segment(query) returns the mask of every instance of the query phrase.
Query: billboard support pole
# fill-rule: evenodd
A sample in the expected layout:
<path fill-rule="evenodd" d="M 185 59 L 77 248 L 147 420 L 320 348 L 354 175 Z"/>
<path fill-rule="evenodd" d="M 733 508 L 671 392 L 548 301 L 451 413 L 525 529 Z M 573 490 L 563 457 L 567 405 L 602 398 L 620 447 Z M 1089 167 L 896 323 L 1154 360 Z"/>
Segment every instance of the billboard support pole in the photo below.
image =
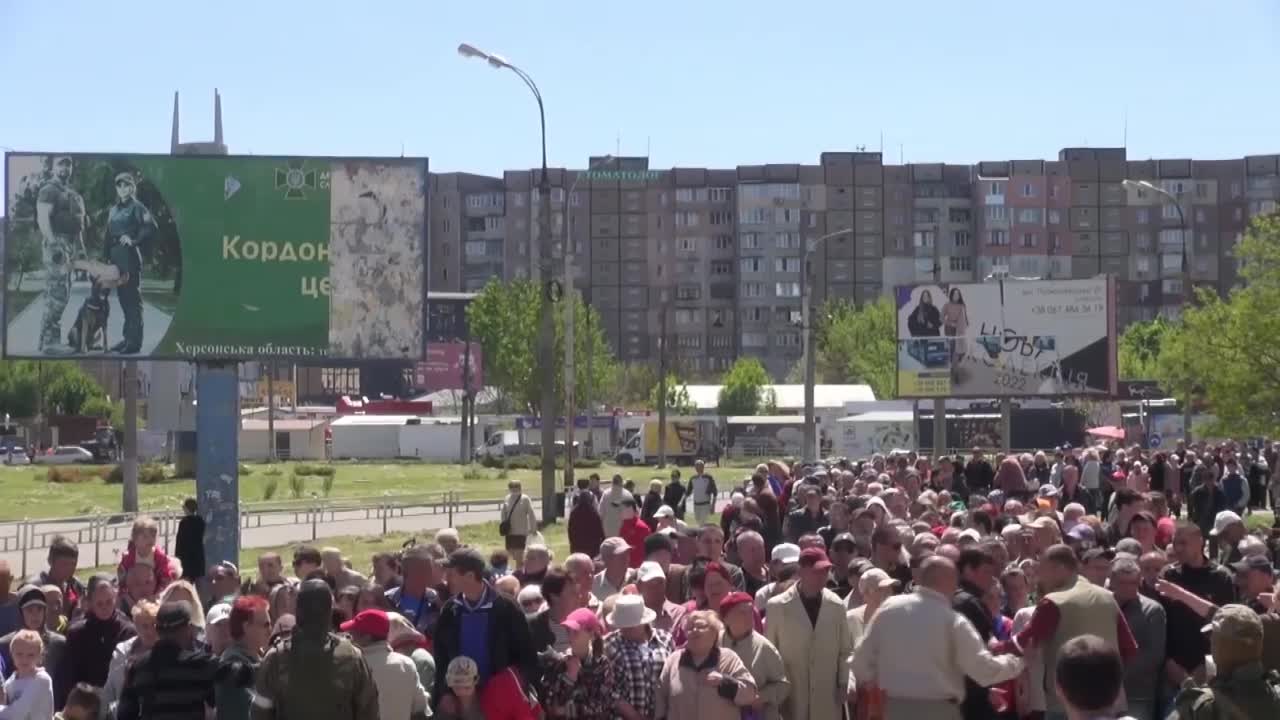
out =
<path fill-rule="evenodd" d="M 124 432 L 124 453 L 122 465 L 122 512 L 135 513 L 139 511 L 137 443 L 138 414 L 137 396 L 138 392 L 137 363 L 133 360 L 127 360 L 122 364 L 125 425 Z"/>
<path fill-rule="evenodd" d="M 1008 396 L 1000 398 L 1001 424 L 1001 450 L 1008 452 L 1012 452 L 1012 399 Z"/>
<path fill-rule="evenodd" d="M 933 400 L 933 436 L 934 456 L 938 457 L 946 452 L 948 445 L 946 418 L 946 398 L 938 397 Z M 935 283 L 941 283 L 941 243 L 935 238 L 933 250 L 933 274 Z M 954 345 L 948 345 L 952 366 L 956 362 L 954 350 Z"/>

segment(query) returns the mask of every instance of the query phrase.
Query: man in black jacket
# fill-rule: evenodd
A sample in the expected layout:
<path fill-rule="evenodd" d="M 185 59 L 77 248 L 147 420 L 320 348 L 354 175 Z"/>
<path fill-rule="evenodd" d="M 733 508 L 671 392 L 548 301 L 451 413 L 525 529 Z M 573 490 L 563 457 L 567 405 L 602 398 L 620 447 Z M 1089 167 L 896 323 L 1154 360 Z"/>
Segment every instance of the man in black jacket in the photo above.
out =
<path fill-rule="evenodd" d="M 520 608 L 512 601 L 498 594 L 485 579 L 486 565 L 484 557 L 472 548 L 461 548 L 453 552 L 445 563 L 451 599 L 447 602 L 436 624 L 433 651 L 437 667 L 447 667 L 455 657 L 466 655 L 475 661 L 479 671 L 479 685 L 503 670 L 513 668 L 520 672 L 524 681 L 533 678 L 536 671 L 536 657 L 527 620 Z M 446 682 L 446 673 L 437 672 L 431 698 L 436 705 L 450 691 Z"/>
<path fill-rule="evenodd" d="M 995 474 L 991 464 L 985 459 L 981 448 L 973 447 L 972 457 L 964 469 L 964 476 L 967 486 L 971 492 L 986 494 L 991 488 Z"/>
<path fill-rule="evenodd" d="M 52 680 L 56 707 L 62 707 L 70 690 L 80 682 L 102 688 L 107 678 L 111 659 L 117 644 L 134 636 L 134 626 L 117 608 L 117 593 L 114 584 L 115 578 L 106 574 L 95 574 L 89 580 L 86 591 L 89 605 L 84 617 L 73 623 L 67 633 L 66 647 L 62 660 L 54 671 Z"/>
<path fill-rule="evenodd" d="M 1236 588 L 1233 575 L 1230 571 L 1206 557 L 1204 536 L 1193 522 L 1179 521 L 1172 544 L 1176 561 L 1162 570 L 1161 577 L 1220 607 L 1236 601 Z M 1204 618 L 1182 603 L 1165 600 L 1167 644 L 1165 671 L 1169 686 L 1178 688 L 1189 675 L 1203 679 L 1204 659 L 1209 652 L 1208 636 L 1203 634 Z"/>
<path fill-rule="evenodd" d="M 991 640 L 994 630 L 993 620 L 983 601 L 983 596 L 990 590 L 996 579 L 998 571 L 994 558 L 984 549 L 975 546 L 962 550 L 956 564 L 959 577 L 959 587 L 953 598 L 953 608 L 973 624 L 984 644 Z M 987 689 L 966 678 L 966 694 L 960 709 L 965 720 L 983 720 L 996 716 Z"/>
<path fill-rule="evenodd" d="M 185 516 L 179 521 L 175 543 L 175 554 L 182 564 L 182 577 L 195 584 L 205 573 L 205 561 L 204 546 L 205 522 L 198 512 L 198 506 L 195 498 L 189 498 L 184 501 L 183 505 Z"/>

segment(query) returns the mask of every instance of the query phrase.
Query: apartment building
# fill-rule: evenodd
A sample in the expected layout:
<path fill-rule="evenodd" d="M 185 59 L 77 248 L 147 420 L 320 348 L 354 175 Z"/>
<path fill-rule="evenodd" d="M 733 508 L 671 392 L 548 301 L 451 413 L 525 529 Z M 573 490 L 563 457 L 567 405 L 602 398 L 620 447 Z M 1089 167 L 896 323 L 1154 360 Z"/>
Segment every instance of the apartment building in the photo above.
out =
<path fill-rule="evenodd" d="M 989 276 L 1083 278 L 1106 272 L 1117 277 L 1119 324 L 1177 314 L 1195 286 L 1225 292 L 1239 277 L 1231 251 L 1253 216 L 1275 211 L 1280 200 L 1280 154 L 1221 160 L 1131 159 L 1124 148 L 1065 148 L 1054 159 L 982 161 L 969 165 L 885 163 L 878 152 L 827 152 L 813 165 L 783 164 L 716 169 L 698 168 L 650 169 L 647 157 L 589 158 L 585 169 L 551 169 L 553 237 L 573 242 L 575 285 L 600 315 L 606 336 L 623 361 L 655 362 L 665 346 L 669 362 L 693 373 L 718 373 L 740 355 L 758 356 L 775 376 L 784 376 L 801 359 L 800 268 L 806 245 L 841 230 L 812 248 L 813 301 L 835 296 L 865 303 L 904 283 L 981 281 Z M 518 170 L 497 178 L 458 173 L 432 175 L 431 290 L 476 290 L 491 277 L 537 277 L 537 171 Z M 1145 180 L 1178 197 L 1184 215 L 1160 194 L 1123 181 Z M 557 274 L 563 273 L 563 248 L 556 242 L 551 260 Z"/>

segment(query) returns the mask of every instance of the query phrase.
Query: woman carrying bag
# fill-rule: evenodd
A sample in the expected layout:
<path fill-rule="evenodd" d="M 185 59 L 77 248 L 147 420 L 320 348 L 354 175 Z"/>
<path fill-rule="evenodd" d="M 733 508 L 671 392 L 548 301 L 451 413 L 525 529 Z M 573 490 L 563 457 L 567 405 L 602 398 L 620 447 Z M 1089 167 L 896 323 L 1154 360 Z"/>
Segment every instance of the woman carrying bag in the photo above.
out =
<path fill-rule="evenodd" d="M 505 547 L 515 564 L 516 570 L 523 566 L 524 551 L 528 541 L 528 537 L 538 531 L 537 519 L 530 498 L 522 494 L 522 483 L 517 480 L 511 480 L 508 485 L 509 493 L 502 506 L 499 533 L 505 538 Z"/>

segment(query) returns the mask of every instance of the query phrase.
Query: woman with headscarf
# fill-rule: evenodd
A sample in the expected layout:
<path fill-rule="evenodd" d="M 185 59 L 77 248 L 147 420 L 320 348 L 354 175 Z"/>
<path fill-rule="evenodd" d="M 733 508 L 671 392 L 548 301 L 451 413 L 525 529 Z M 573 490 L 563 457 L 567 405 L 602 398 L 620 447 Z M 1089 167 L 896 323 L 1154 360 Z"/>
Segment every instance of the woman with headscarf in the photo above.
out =
<path fill-rule="evenodd" d="M 596 555 L 605 538 L 605 534 L 602 519 L 593 495 L 589 492 L 575 495 L 574 505 L 569 515 L 567 530 L 571 553 L 583 553 L 592 558 Z"/>
<path fill-rule="evenodd" d="M 655 515 L 659 508 L 664 504 L 663 487 L 661 480 L 654 478 L 650 482 L 648 491 L 644 497 L 641 509 L 641 519 L 651 528 L 656 526 Z"/>
<path fill-rule="evenodd" d="M 920 293 L 918 304 L 908 317 L 908 327 L 911 337 L 939 337 L 942 324 L 942 318 L 938 308 L 934 305 L 931 293 L 926 289 Z"/>

